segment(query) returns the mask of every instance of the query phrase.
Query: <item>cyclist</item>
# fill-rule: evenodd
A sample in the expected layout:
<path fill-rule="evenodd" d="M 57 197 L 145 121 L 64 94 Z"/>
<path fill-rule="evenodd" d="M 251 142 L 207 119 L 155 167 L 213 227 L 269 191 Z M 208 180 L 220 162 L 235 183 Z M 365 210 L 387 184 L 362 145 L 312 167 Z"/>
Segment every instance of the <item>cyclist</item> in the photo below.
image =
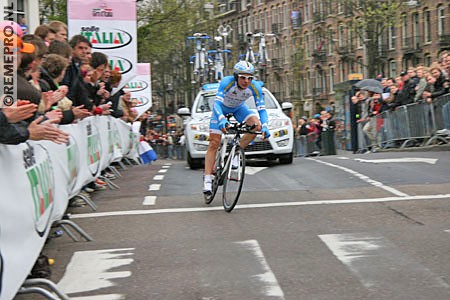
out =
<path fill-rule="evenodd" d="M 221 133 L 226 133 L 229 123 L 225 115 L 232 114 L 238 122 L 244 122 L 249 125 L 256 125 L 255 130 L 263 132 L 263 139 L 269 138 L 270 134 L 267 123 L 269 118 L 266 110 L 261 86 L 259 82 L 253 82 L 253 76 L 255 72 L 255 67 L 250 63 L 246 61 L 240 61 L 234 65 L 234 75 L 224 77 L 220 83 L 217 93 L 210 122 L 210 140 L 205 159 L 205 164 L 204 185 L 203 192 L 208 195 L 212 191 L 213 168 L 217 151 L 220 145 L 221 137 Z M 259 114 L 260 121 L 257 115 L 249 109 L 245 102 L 250 96 L 254 97 L 256 108 Z M 246 134 L 242 139 L 240 144 L 243 149 L 257 136 L 253 134 Z"/>

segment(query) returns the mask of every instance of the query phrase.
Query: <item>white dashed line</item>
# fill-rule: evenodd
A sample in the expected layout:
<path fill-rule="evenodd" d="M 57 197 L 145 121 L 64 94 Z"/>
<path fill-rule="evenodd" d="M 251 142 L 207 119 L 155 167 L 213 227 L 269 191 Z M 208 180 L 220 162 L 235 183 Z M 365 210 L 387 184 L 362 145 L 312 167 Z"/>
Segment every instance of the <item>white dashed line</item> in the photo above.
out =
<path fill-rule="evenodd" d="M 164 175 L 155 175 L 153 178 L 153 180 L 163 180 L 164 179 Z"/>
<path fill-rule="evenodd" d="M 159 173 L 167 173 L 168 169 L 162 169 L 157 172 Z"/>
<path fill-rule="evenodd" d="M 154 205 L 156 201 L 156 198 L 158 197 L 154 196 L 147 196 L 144 198 L 143 205 Z"/>
<path fill-rule="evenodd" d="M 156 191 L 160 190 L 161 186 L 161 184 L 152 184 L 150 185 L 149 186 L 148 191 Z"/>

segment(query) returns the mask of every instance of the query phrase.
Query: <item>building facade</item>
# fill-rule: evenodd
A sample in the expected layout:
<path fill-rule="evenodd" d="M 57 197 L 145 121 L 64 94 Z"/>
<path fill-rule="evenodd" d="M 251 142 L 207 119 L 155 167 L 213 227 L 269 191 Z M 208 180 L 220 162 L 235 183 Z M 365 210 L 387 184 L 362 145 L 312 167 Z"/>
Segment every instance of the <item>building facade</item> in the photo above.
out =
<path fill-rule="evenodd" d="M 342 102 L 336 89 L 340 84 L 353 78 L 368 78 L 368 52 L 372 53 L 377 62 L 374 71 L 384 77 L 396 77 L 403 69 L 421 64 L 427 66 L 437 61 L 444 50 L 450 50 L 450 4 L 448 0 L 428 0 L 403 2 L 395 17 L 377 37 L 376 43 L 371 43 L 359 34 L 353 25 L 361 13 L 358 11 L 364 7 L 364 1 L 349 0 L 345 1 L 317 0 L 244 0 L 238 1 L 218 0 L 216 17 L 221 25 L 229 25 L 233 30 L 230 35 L 234 50 L 244 53 L 246 45 L 246 32 L 274 33 L 278 38 L 266 40 L 270 60 L 266 84 L 280 102 L 289 101 L 295 104 L 294 118 L 304 115 L 310 116 L 324 108 L 342 109 Z M 352 5 L 344 5 L 346 1 Z"/>

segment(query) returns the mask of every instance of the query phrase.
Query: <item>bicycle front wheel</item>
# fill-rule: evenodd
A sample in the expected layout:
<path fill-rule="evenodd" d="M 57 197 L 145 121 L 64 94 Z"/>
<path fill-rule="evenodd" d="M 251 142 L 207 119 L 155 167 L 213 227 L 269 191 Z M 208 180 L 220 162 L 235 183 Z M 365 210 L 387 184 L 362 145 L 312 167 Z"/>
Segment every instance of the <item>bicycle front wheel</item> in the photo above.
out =
<path fill-rule="evenodd" d="M 226 166 L 223 190 L 223 205 L 226 212 L 231 212 L 237 204 L 241 191 L 243 184 L 245 172 L 245 154 L 243 149 L 239 148 L 235 151 L 231 151 Z"/>

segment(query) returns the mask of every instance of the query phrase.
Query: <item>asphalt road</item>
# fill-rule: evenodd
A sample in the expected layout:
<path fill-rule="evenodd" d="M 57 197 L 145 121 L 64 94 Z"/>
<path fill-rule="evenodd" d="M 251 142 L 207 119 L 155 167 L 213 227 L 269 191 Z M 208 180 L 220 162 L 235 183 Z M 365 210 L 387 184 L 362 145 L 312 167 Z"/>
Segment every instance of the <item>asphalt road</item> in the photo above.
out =
<path fill-rule="evenodd" d="M 93 198 L 99 208 L 94 213 L 88 206 L 71 209 L 72 220 L 92 236 L 94 241 L 74 241 L 66 235 L 50 240 L 43 251 L 56 260 L 51 279 L 73 299 L 110 300 L 116 299 L 257 300 L 263 299 L 344 300 L 446 300 L 450 299 L 450 156 L 448 152 L 390 152 L 361 155 L 346 154 L 326 157 L 296 158 L 292 165 L 254 161 L 249 162 L 240 203 L 232 213 L 225 213 L 220 204 L 220 193 L 210 206 L 203 204 L 202 189 L 202 170 L 191 170 L 181 161 L 158 161 L 151 165 L 130 167 L 121 171 L 123 177 L 115 180 L 121 189 L 95 192 Z M 22 295 L 15 299 L 45 299 L 36 295 Z"/>

